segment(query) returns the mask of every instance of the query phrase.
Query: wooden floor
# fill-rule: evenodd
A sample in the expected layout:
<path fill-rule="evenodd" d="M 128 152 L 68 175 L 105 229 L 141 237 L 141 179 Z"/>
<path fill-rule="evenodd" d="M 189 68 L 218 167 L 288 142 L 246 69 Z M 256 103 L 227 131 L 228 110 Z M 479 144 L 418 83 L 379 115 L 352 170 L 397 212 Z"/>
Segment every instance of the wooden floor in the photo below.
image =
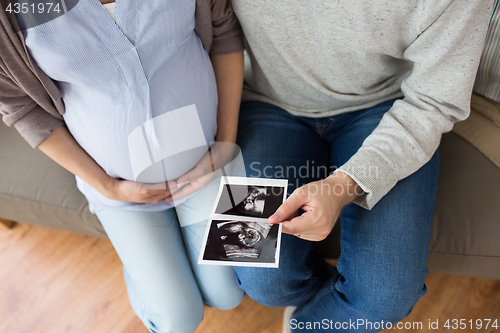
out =
<path fill-rule="evenodd" d="M 0 228 L 0 333 L 148 333 L 141 323 L 135 316 L 129 304 L 121 271 L 121 264 L 109 241 L 101 239 L 17 223 L 13 229 Z M 476 330 L 476 319 L 497 319 L 500 326 L 500 281 L 462 277 L 431 273 L 427 278 L 428 293 L 419 302 L 410 316 L 404 321 L 408 327 L 422 323 L 414 329 L 404 329 L 405 332 L 448 332 L 452 331 L 471 332 L 500 332 L 500 329 Z M 238 308 L 228 311 L 206 309 L 205 319 L 197 332 L 216 333 L 281 333 L 283 308 L 271 309 L 260 305 L 247 298 Z M 468 327 L 462 330 L 448 330 L 443 327 L 447 319 L 465 319 Z M 429 330 L 429 322 L 439 321 L 439 330 Z M 469 319 L 475 324 L 471 330 Z"/>

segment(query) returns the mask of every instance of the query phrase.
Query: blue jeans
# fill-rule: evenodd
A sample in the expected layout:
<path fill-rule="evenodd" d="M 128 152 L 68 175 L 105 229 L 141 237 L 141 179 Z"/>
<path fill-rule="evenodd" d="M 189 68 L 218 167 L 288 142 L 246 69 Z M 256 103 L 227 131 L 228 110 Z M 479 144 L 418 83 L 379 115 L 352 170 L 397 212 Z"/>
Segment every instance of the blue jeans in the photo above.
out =
<path fill-rule="evenodd" d="M 438 153 L 429 162 L 412 175 L 402 180 L 370 211 L 351 203 L 341 212 L 341 255 L 335 269 L 313 253 L 312 243 L 287 234 L 283 234 L 279 269 L 236 267 L 239 284 L 251 298 L 265 305 L 273 307 L 294 305 L 298 307 L 292 316 L 291 327 L 294 332 L 314 332 L 329 329 L 348 332 L 373 332 L 382 330 L 381 323 L 395 323 L 408 315 L 417 301 L 426 291 L 424 280 L 428 272 L 426 265 L 431 225 L 437 188 L 438 170 Z M 308 118 L 294 116 L 276 106 L 260 102 L 244 102 L 241 107 L 238 143 L 242 150 L 248 177 L 263 177 L 288 178 L 290 183 L 289 194 L 296 187 L 325 177 L 332 166 L 341 166 L 360 148 L 364 140 L 376 127 L 384 113 L 389 110 L 394 101 L 389 101 L 368 109 L 325 118 Z"/>
<path fill-rule="evenodd" d="M 130 301 L 134 311 L 151 332 L 194 332 L 203 319 L 203 305 L 223 309 L 229 309 L 238 305 L 244 297 L 244 292 L 238 287 L 234 271 L 230 266 L 198 265 L 198 259 L 207 223 L 218 189 L 218 181 L 199 191 L 176 208 L 158 212 L 127 211 L 107 208 L 90 203 L 107 233 L 124 266 L 124 275 Z M 184 227 L 179 227 L 179 220 L 183 225 L 194 222 Z"/>

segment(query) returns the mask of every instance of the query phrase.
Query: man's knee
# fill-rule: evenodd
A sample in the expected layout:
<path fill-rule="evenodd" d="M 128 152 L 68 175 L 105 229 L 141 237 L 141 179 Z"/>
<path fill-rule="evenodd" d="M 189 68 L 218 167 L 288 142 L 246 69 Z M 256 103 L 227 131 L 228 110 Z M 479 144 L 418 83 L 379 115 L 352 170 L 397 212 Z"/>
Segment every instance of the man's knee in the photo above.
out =
<path fill-rule="evenodd" d="M 236 268 L 239 285 L 247 294 L 251 298 L 259 303 L 269 307 L 280 307 L 292 305 L 297 306 L 310 299 L 319 291 L 321 284 L 318 277 L 307 279 L 300 278 L 304 274 L 293 274 L 293 272 L 286 274 L 286 270 L 267 268 L 244 268 Z"/>
<path fill-rule="evenodd" d="M 425 284 L 420 287 L 400 286 L 388 285 L 381 288 L 376 287 L 371 290 L 366 290 L 357 296 L 352 303 L 359 319 L 363 319 L 375 323 L 380 323 L 382 320 L 386 323 L 390 323 L 395 324 L 404 318 L 408 316 L 416 303 L 426 292 Z"/>
<path fill-rule="evenodd" d="M 279 268 L 234 267 L 237 275 L 239 285 L 251 298 L 260 303 L 270 307 L 277 307 L 293 305 L 299 305 L 313 297 L 319 290 L 324 282 L 332 273 L 331 267 L 325 263 L 323 259 L 313 255 L 311 243 L 287 234 L 283 234 L 281 241 L 281 248 Z"/>
<path fill-rule="evenodd" d="M 269 268 L 236 267 L 235 269 L 237 274 L 238 284 L 246 293 L 252 299 L 259 303 L 269 307 L 277 307 L 284 306 L 287 300 L 286 289 L 284 287 L 278 270 Z"/>

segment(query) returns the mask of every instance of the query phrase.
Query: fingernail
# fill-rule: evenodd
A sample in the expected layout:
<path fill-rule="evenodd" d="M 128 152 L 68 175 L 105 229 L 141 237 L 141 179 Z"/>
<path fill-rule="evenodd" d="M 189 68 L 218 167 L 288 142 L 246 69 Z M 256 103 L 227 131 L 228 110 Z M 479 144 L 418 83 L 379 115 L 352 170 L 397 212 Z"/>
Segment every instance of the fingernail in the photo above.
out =
<path fill-rule="evenodd" d="M 281 216 L 277 213 L 275 213 L 269 217 L 269 220 L 278 220 L 280 217 Z"/>
<path fill-rule="evenodd" d="M 169 181 L 167 182 L 168 188 L 172 188 L 177 186 L 176 182 L 174 181 Z"/>
<path fill-rule="evenodd" d="M 179 188 L 183 186 L 184 186 L 185 183 L 183 182 L 179 182 L 177 183 L 177 187 L 179 187 Z"/>

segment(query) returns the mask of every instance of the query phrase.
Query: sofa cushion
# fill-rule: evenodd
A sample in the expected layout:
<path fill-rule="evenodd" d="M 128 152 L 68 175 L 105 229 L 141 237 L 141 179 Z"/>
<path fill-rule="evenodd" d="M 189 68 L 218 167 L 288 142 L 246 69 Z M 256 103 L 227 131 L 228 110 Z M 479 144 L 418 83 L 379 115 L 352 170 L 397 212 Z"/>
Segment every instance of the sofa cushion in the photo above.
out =
<path fill-rule="evenodd" d="M 430 246 L 431 255 L 428 261 L 428 266 L 431 271 L 496 279 L 500 279 L 500 169 L 468 142 L 453 133 L 444 135 L 440 147 L 440 169 L 437 201 L 434 215 Z"/>
<path fill-rule="evenodd" d="M 73 175 L 55 163 L 40 151 L 30 147 L 14 128 L 7 127 L 4 123 L 0 121 L 0 218 L 59 229 L 96 236 L 107 237 L 96 216 L 90 213 L 86 199 L 75 186 L 75 179 Z"/>
<path fill-rule="evenodd" d="M 500 169 L 500 104 L 494 101 L 473 93 L 471 101 L 471 112 L 468 118 L 464 121 L 456 123 L 453 129 L 453 133 L 457 134 L 475 147 L 489 159 Z"/>

